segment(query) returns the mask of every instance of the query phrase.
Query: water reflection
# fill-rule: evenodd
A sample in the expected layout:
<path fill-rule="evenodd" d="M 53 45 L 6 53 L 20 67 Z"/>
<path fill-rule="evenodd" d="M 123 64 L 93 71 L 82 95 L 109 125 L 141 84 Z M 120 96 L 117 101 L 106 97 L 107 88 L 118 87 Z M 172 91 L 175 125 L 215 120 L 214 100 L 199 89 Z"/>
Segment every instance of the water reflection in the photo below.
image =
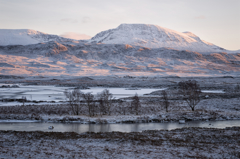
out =
<path fill-rule="evenodd" d="M 240 120 L 233 120 L 229 121 L 207 121 L 209 122 L 199 121 L 188 122 L 185 124 L 178 124 L 177 122 L 167 123 L 147 123 L 125 124 L 90 124 L 68 123 L 31 123 L 27 122 L 23 123 L 16 122 L 12 123 L 6 122 L 0 122 L 0 130 L 5 130 L 26 131 L 45 131 L 66 132 L 75 132 L 79 133 L 90 132 L 110 132 L 114 131 L 125 132 L 139 132 L 145 130 L 170 130 L 178 128 L 187 127 L 199 127 L 218 128 L 222 128 L 236 126 L 240 126 Z M 49 130 L 48 127 L 50 126 L 54 126 L 54 130 Z"/>

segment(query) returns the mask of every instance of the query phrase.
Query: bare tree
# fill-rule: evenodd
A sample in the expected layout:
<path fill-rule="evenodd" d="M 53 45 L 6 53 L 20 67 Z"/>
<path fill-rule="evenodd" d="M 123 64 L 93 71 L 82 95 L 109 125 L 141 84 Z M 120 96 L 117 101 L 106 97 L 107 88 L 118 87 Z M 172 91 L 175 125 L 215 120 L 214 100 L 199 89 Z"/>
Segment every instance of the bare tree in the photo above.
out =
<path fill-rule="evenodd" d="M 132 99 L 131 106 L 136 114 L 137 116 L 139 113 L 139 109 L 141 106 L 141 104 L 137 93 L 136 92 L 135 96 L 132 97 Z"/>
<path fill-rule="evenodd" d="M 24 107 L 25 103 L 27 100 L 26 96 L 22 96 L 22 101 Z"/>
<path fill-rule="evenodd" d="M 65 90 L 64 93 L 67 99 L 68 99 L 69 105 L 74 115 L 79 115 L 81 108 L 81 99 L 83 95 L 83 94 L 79 89 L 75 89 L 71 91 L 69 90 Z"/>
<path fill-rule="evenodd" d="M 106 110 L 105 106 L 104 101 L 103 99 L 99 97 L 98 101 L 99 103 L 99 111 L 101 116 L 105 114 L 106 114 Z"/>
<path fill-rule="evenodd" d="M 100 107 L 100 112 L 102 114 L 100 115 L 105 114 L 111 115 L 111 110 L 113 97 L 112 93 L 110 93 L 108 89 L 104 89 L 101 93 L 98 94 L 99 103 Z"/>
<path fill-rule="evenodd" d="M 168 112 L 169 104 L 170 106 L 168 94 L 165 90 L 162 90 L 161 95 L 162 95 L 163 105 L 166 110 L 166 112 Z"/>
<path fill-rule="evenodd" d="M 94 110 L 95 106 L 94 99 L 94 95 L 93 95 L 90 93 L 83 93 L 82 96 L 87 105 L 88 110 L 90 118 L 92 116 L 94 116 L 95 108 Z"/>
<path fill-rule="evenodd" d="M 179 93 L 184 96 L 183 97 L 183 98 L 187 103 L 192 110 L 193 111 L 195 110 L 195 106 L 200 102 L 200 96 L 201 90 L 199 84 L 198 85 L 197 81 L 193 80 L 189 80 L 187 81 L 179 82 L 178 85 L 179 89 Z"/>
<path fill-rule="evenodd" d="M 240 92 L 240 86 L 238 85 L 237 84 L 234 88 L 234 91 L 235 93 Z"/>

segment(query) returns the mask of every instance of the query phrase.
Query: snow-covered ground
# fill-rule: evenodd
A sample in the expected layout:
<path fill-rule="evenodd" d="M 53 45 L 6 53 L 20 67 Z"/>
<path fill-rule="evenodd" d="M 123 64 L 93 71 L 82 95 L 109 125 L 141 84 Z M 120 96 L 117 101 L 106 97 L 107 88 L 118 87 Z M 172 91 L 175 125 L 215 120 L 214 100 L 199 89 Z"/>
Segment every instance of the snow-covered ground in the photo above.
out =
<path fill-rule="evenodd" d="M 196 110 L 194 112 L 184 103 L 179 102 L 179 103 L 170 104 L 169 112 L 166 112 L 164 108 L 158 102 L 150 104 L 151 103 L 146 104 L 142 103 L 142 107 L 139 110 L 139 115 L 135 115 L 134 112 L 130 112 L 131 108 L 125 107 L 125 111 L 122 106 L 114 104 L 111 110 L 112 110 L 111 115 L 97 115 L 89 118 L 87 108 L 82 107 L 82 115 L 75 116 L 71 114 L 71 108 L 65 104 L 48 105 L 44 105 L 16 106 L 0 107 L 1 112 L 0 116 L 0 120 L 37 120 L 43 122 L 76 122 L 84 124 L 93 123 L 99 124 L 112 123 L 137 123 L 160 122 L 165 122 L 178 121 L 184 119 L 187 121 L 196 121 L 219 120 L 233 120 L 240 119 L 240 111 L 239 98 L 225 99 L 218 99 L 215 98 L 211 99 L 207 99 L 203 100 L 196 106 Z M 128 103 L 122 103 L 123 106 Z M 124 116 L 124 111 L 126 113 Z"/>
<path fill-rule="evenodd" d="M 186 128 L 173 130 L 169 131 L 165 130 L 160 131 L 152 130 L 142 132 L 122 133 L 118 132 L 104 133 L 87 133 L 79 134 L 75 133 L 41 132 L 26 132 L 4 131 L 0 131 L 0 150 L 1 158 L 9 158 L 7 159 L 16 158 L 144 158 L 214 158 L 218 159 L 225 158 L 231 158 L 235 159 L 240 157 L 239 149 L 240 135 L 240 127 L 233 127 L 231 128 L 220 129 L 204 128 Z"/>

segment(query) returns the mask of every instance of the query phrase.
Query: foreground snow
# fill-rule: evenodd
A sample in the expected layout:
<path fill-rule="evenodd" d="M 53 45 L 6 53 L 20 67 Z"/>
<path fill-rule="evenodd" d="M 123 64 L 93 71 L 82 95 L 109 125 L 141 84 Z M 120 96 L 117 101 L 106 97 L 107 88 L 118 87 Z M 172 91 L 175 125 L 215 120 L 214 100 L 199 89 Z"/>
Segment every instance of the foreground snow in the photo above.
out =
<path fill-rule="evenodd" d="M 16 158 L 218 158 L 216 159 L 225 158 L 239 158 L 240 127 L 232 127 L 234 128 L 219 129 L 197 128 L 185 128 L 168 131 L 164 130 L 161 131 L 153 130 L 141 132 L 123 133 L 118 132 L 106 133 L 89 133 L 79 134 L 75 133 L 39 132 L 26 132 L 4 131 L 0 131 L 0 150 L 1 158 L 9 158 L 7 159 Z"/>

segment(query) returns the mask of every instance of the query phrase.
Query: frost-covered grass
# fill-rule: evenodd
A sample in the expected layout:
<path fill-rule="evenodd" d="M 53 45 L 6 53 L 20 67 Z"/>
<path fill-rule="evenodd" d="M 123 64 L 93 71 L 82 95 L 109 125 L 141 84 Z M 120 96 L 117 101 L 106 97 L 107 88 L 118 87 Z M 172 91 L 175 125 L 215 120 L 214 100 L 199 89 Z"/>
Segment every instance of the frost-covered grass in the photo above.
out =
<path fill-rule="evenodd" d="M 166 112 L 165 110 L 157 100 L 153 100 L 142 102 L 142 105 L 139 111 L 139 115 L 136 115 L 134 111 L 130 108 L 130 103 L 126 102 L 120 103 L 114 103 L 111 109 L 111 115 L 101 115 L 97 112 L 94 117 L 89 117 L 87 109 L 85 106 L 82 107 L 80 115 L 73 115 L 69 106 L 65 104 L 53 105 L 36 105 L 16 106 L 0 107 L 0 120 L 35 120 L 53 122 L 69 122 L 92 123 L 130 123 L 153 122 L 162 122 L 177 121 L 181 119 L 190 120 L 223 120 L 240 119 L 240 115 L 239 108 L 240 110 L 239 98 L 223 99 L 214 98 L 210 99 L 205 99 L 200 102 L 197 106 L 194 112 L 182 101 L 176 102 L 172 102 L 170 105 L 169 112 Z"/>
<path fill-rule="evenodd" d="M 231 128 L 220 129 L 206 128 L 187 128 L 177 129 L 169 131 L 165 130 L 152 130 L 140 132 L 122 133 L 118 132 L 104 133 L 86 133 L 80 134 L 68 132 L 64 133 L 56 132 L 26 132 L 4 131 L 0 131 L 0 150 L 1 158 L 214 158 L 218 159 L 223 158 L 240 158 L 239 148 L 240 149 L 239 141 L 240 143 L 240 127 L 233 127 Z"/>

